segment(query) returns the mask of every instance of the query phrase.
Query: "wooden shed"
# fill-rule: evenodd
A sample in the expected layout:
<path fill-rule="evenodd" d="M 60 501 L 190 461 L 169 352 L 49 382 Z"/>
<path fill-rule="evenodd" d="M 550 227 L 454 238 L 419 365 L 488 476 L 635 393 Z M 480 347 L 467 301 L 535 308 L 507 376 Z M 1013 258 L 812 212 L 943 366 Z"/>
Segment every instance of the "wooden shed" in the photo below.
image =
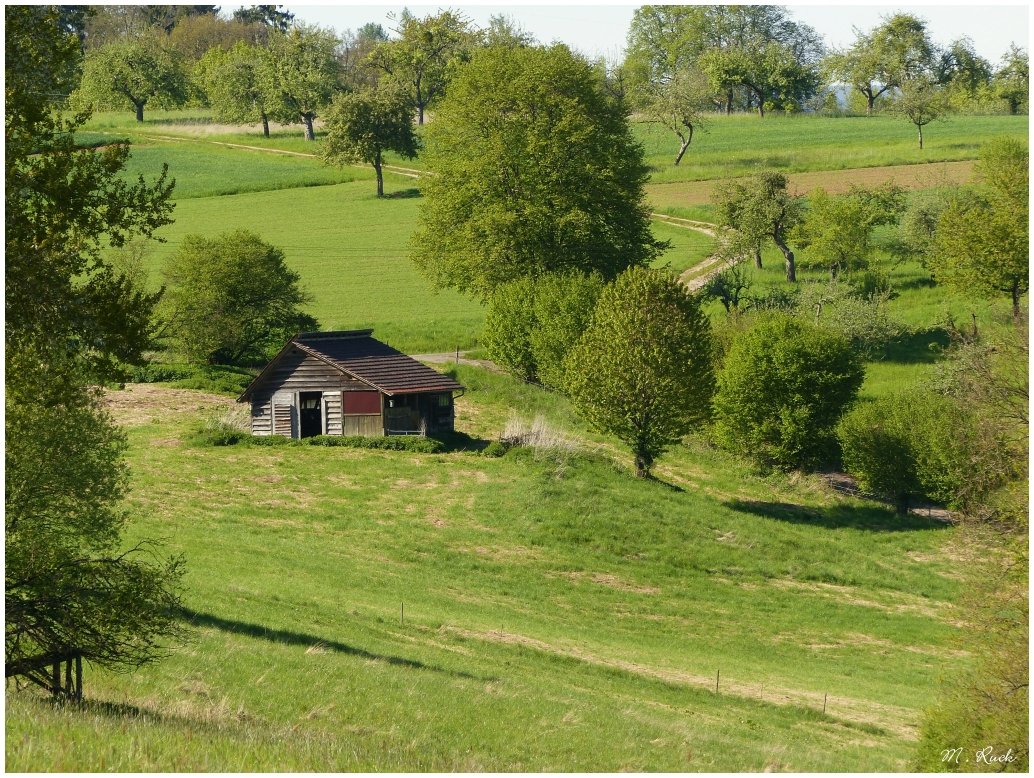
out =
<path fill-rule="evenodd" d="M 252 435 L 262 436 L 275 434 L 295 438 L 323 435 L 359 435 L 368 436 L 424 434 L 454 429 L 454 392 L 464 390 L 463 385 L 371 337 L 373 329 L 349 331 L 303 333 L 294 336 L 239 397 L 237 402 L 251 402 Z"/>

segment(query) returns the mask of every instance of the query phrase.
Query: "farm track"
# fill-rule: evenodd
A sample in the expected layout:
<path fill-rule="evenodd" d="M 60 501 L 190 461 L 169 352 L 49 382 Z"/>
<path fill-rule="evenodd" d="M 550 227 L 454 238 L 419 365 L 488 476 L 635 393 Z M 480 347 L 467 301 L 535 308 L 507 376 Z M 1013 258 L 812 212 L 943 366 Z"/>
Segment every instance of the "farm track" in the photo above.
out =
<path fill-rule="evenodd" d="M 150 135 L 140 135 L 143 139 L 161 141 L 206 143 L 226 147 L 316 159 L 317 155 L 313 154 L 273 148 L 193 138 L 178 136 Z M 415 169 L 385 164 L 381 168 L 411 178 L 418 178 L 424 173 Z M 368 165 L 356 163 L 350 166 L 366 169 Z"/>

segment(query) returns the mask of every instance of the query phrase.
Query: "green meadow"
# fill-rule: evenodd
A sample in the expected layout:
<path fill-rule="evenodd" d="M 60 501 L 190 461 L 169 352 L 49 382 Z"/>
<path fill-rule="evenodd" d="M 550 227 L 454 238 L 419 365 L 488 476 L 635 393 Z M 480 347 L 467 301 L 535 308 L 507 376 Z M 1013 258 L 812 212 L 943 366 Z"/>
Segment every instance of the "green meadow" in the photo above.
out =
<path fill-rule="evenodd" d="M 128 429 L 130 542 L 157 537 L 187 561 L 182 623 L 188 635 L 164 660 L 123 675 L 86 667 L 84 706 L 58 704 L 31 690 L 6 692 L 6 769 L 13 771 L 410 771 L 904 771 L 911 767 L 920 713 L 934 701 L 940 675 L 971 660 L 951 642 L 964 551 L 948 525 L 838 493 L 821 476 L 762 472 L 713 448 L 705 435 L 691 437 L 658 460 L 651 481 L 632 477 L 630 456 L 615 439 L 591 433 L 562 396 L 478 368 L 448 368 L 468 390 L 457 402 L 457 443 L 440 455 L 299 445 L 207 446 L 196 432 L 206 420 L 227 413 L 233 398 L 153 385 L 131 385 L 106 395 L 113 416 Z M 98 114 L 87 127 L 90 146 L 118 136 L 133 143 L 128 175 L 153 178 L 165 162 L 176 181 L 174 219 L 145 250 L 145 266 L 153 287 L 185 236 L 248 228 L 281 249 L 313 299 L 308 309 L 326 329 L 375 327 L 375 336 L 413 354 L 478 348 L 483 305 L 451 291 L 433 291 L 406 258 L 421 199 L 418 179 L 388 172 L 380 200 L 369 168 L 327 169 L 312 158 L 233 148 L 212 141 L 311 153 L 298 128 L 262 134 L 217 126 L 202 111 L 149 112 L 142 127 L 128 114 Z M 988 135 L 1027 132 L 1027 117 L 959 117 L 927 129 L 927 148 L 919 155 L 910 125 L 889 118 L 716 117 L 675 169 L 671 137 L 658 128 L 636 124 L 655 181 L 696 180 L 748 173 L 758 162 L 796 172 L 971 158 Z M 944 320 L 991 322 L 1005 305 L 948 296 L 918 264 L 886 262 L 895 291 L 889 312 L 911 330 L 868 367 L 863 400 L 930 376 L 945 342 Z M 481 453 L 514 415 L 528 422 L 539 416 L 567 441 L 554 449 L 517 448 L 496 459 Z M 655 263 L 681 273 L 712 253 L 708 235 L 654 220 L 654 233 L 672 248 Z M 773 248 L 753 275 L 754 289 L 785 285 L 781 255 Z M 727 314 L 713 301 L 706 309 L 716 321 Z M 708 219 L 703 205 L 685 215 Z"/>
<path fill-rule="evenodd" d="M 943 551 L 953 530 L 915 515 L 903 520 L 881 506 L 838 495 L 818 476 L 763 475 L 693 439 L 660 459 L 654 481 L 636 480 L 615 440 L 587 433 L 563 398 L 476 368 L 461 367 L 456 377 L 469 388 L 459 403 L 459 426 L 472 436 L 454 452 L 434 455 L 293 445 L 213 447 L 194 442 L 193 430 L 228 401 L 208 395 L 136 385 L 108 394 L 115 417 L 128 426 L 133 483 L 130 538 L 161 537 L 188 561 L 184 618 L 191 638 L 160 663 L 123 676 L 87 668 L 84 710 L 69 709 L 30 694 L 8 694 L 7 767 L 11 770 L 644 770 L 687 771 L 907 769 L 919 710 L 928 703 L 945 662 L 966 662 L 950 645 L 951 609 L 959 594 L 952 563 Z M 515 449 L 499 459 L 477 453 L 483 442 L 498 435 L 510 414 L 542 416 L 572 442 L 560 450 Z"/>

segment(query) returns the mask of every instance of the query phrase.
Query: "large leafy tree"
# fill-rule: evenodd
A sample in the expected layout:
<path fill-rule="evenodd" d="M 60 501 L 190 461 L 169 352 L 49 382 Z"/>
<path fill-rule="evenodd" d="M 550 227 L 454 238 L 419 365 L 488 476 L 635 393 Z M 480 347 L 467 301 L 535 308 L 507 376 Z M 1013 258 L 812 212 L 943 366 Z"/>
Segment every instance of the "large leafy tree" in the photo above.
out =
<path fill-rule="evenodd" d="M 287 110 L 271 84 L 271 80 L 263 76 L 266 65 L 264 49 L 239 42 L 228 51 L 217 48 L 210 49 L 202 58 L 197 69 L 201 83 L 217 120 L 232 123 L 262 123 L 264 136 L 269 137 L 269 123 L 271 119 L 289 121 L 294 118 Z"/>
<path fill-rule="evenodd" d="M 318 322 L 299 308 L 311 300 L 298 284 L 300 276 L 286 266 L 284 253 L 248 231 L 237 230 L 210 240 L 198 235 L 187 235 L 166 271 L 168 292 L 163 304 L 169 332 L 175 344 L 190 361 L 202 364 L 247 364 L 266 361 L 293 333 L 318 330 Z"/>
<path fill-rule="evenodd" d="M 284 32 L 271 29 L 268 48 L 263 59 L 262 78 L 264 91 L 275 97 L 295 119 L 303 124 L 305 140 L 315 140 L 313 121 L 331 102 L 339 86 L 340 64 L 336 55 L 339 41 L 331 31 L 316 26 L 299 24 Z"/>
<path fill-rule="evenodd" d="M 942 212 L 934 235 L 932 251 L 928 261 L 934 277 L 960 290 L 977 291 L 990 295 L 1007 294 L 1011 297 L 1014 317 L 1019 317 L 1021 296 L 1029 291 L 1029 153 L 1027 147 L 1016 138 L 998 137 L 988 142 L 982 151 L 977 170 L 979 186 L 956 195 Z"/>
<path fill-rule="evenodd" d="M 855 29 L 856 41 L 845 50 L 832 52 L 824 63 L 827 79 L 847 84 L 866 98 L 866 115 L 872 115 L 878 98 L 901 88 L 906 81 L 927 72 L 933 63 L 935 50 L 926 30 L 926 22 L 910 14 L 898 13 L 884 19 L 882 23 L 868 33 Z"/>
<path fill-rule="evenodd" d="M 159 658 L 163 639 L 176 632 L 173 620 L 181 561 L 164 561 L 122 547 L 121 529 L 126 516 L 119 503 L 126 485 L 122 435 L 100 408 L 94 385 L 122 377 L 122 363 L 142 363 L 142 352 L 150 343 L 150 319 L 158 295 L 145 293 L 107 261 L 102 248 L 122 246 L 133 234 L 147 235 L 170 221 L 172 184 L 163 175 L 153 184 L 126 181 L 123 175 L 129 147 L 114 143 L 100 152 L 76 147 L 75 131 L 89 114 L 65 119 L 46 101 L 79 53 L 79 39 L 60 24 L 60 10 L 45 6 L 10 6 L 5 9 L 6 52 L 5 109 L 5 364 L 6 418 L 5 543 L 6 672 L 32 678 L 49 686 L 43 668 L 76 657 L 119 670 Z"/>
<path fill-rule="evenodd" d="M 393 79 L 406 86 L 418 115 L 418 123 L 422 125 L 426 108 L 442 97 L 457 62 L 464 60 L 477 39 L 468 20 L 450 9 L 419 19 L 405 10 L 398 19 L 398 26 L 393 31 L 399 37 L 382 43 L 371 53 L 370 62 Z"/>
<path fill-rule="evenodd" d="M 326 162 L 339 165 L 355 163 L 367 163 L 374 167 L 377 179 L 377 197 L 383 196 L 383 154 L 390 151 L 410 159 L 417 155 L 418 139 L 414 131 L 408 96 L 401 88 L 393 84 L 388 84 L 379 89 L 367 89 L 339 96 L 329 111 L 325 124 L 327 135 L 320 149 L 320 156 Z"/>
<path fill-rule="evenodd" d="M 1011 44 L 1009 51 L 1003 56 L 1001 65 L 993 75 L 992 86 L 995 95 L 1001 99 L 1005 100 L 1011 114 L 1016 114 L 1022 106 L 1029 105 L 1029 56 L 1026 50 Z"/>
<path fill-rule="evenodd" d="M 643 192 L 647 172 L 642 149 L 632 135 L 624 110 L 605 94 L 591 66 L 561 44 L 546 48 L 481 48 L 457 76 L 426 134 L 428 176 L 420 216 L 421 226 L 412 239 L 413 257 L 419 269 L 438 287 L 452 287 L 485 299 L 497 285 L 521 276 L 574 269 L 612 279 L 629 266 L 648 263 L 666 246 L 653 238 Z"/>
<path fill-rule="evenodd" d="M 787 190 L 788 180 L 784 174 L 768 170 L 760 170 L 745 180 L 727 182 L 715 188 L 713 196 L 717 223 L 734 231 L 731 248 L 734 253 L 741 247 L 754 252 L 756 267 L 761 267 L 760 251 L 763 240 L 771 239 L 784 255 L 787 281 L 796 282 L 795 257 L 787 242 L 791 231 L 800 223 L 803 213 L 803 203 L 801 198 L 790 195 Z"/>
<path fill-rule="evenodd" d="M 646 477 L 653 462 L 662 452 L 709 417 L 709 405 L 714 385 L 712 369 L 713 342 L 709 322 L 696 301 L 674 278 L 662 271 L 633 266 L 602 291 L 590 327 L 566 356 L 566 385 L 577 411 L 598 431 L 615 435 L 633 450 L 636 475 Z"/>
<path fill-rule="evenodd" d="M 286 32 L 294 18 L 294 13 L 280 10 L 283 5 L 254 5 L 246 8 L 242 7 L 233 12 L 233 18 L 240 23 L 245 24 L 259 23 L 271 29 Z"/>
<path fill-rule="evenodd" d="M 187 76 L 179 52 L 169 47 L 154 34 L 147 34 L 135 40 L 115 41 L 101 48 L 89 51 L 84 59 L 82 82 L 74 97 L 79 104 L 91 103 L 102 106 L 121 108 L 132 106 L 138 122 L 144 121 L 144 107 L 149 104 L 167 108 L 178 106 L 186 100 L 188 92 Z"/>

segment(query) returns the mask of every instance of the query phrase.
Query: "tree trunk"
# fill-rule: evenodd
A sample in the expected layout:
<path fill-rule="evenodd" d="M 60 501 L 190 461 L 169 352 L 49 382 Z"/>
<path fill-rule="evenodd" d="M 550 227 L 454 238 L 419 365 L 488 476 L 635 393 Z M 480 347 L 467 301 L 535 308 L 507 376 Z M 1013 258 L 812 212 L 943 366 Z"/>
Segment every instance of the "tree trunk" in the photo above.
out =
<path fill-rule="evenodd" d="M 134 100 L 134 104 L 136 109 L 136 121 L 142 123 L 144 120 L 144 107 L 145 103 L 136 103 Z"/>
<path fill-rule="evenodd" d="M 313 114 L 309 113 L 305 113 L 300 115 L 304 123 L 304 136 L 306 141 L 314 141 L 313 120 Z"/>
<path fill-rule="evenodd" d="M 424 122 L 424 108 L 423 104 L 418 104 L 418 125 L 422 126 Z"/>
<path fill-rule="evenodd" d="M 649 477 L 650 459 L 645 455 L 641 453 L 636 453 L 634 462 L 635 470 L 635 476 L 639 478 L 645 478 Z"/>
<path fill-rule="evenodd" d="M 382 198 L 384 194 L 383 189 L 382 162 L 381 152 L 378 150 L 374 164 L 377 178 L 377 196 Z"/>
<path fill-rule="evenodd" d="M 870 91 L 867 95 L 867 106 L 866 115 L 871 117 L 873 113 L 875 100 L 875 97 Z"/>
<path fill-rule="evenodd" d="M 917 125 L 918 129 L 919 149 L 922 150 L 923 148 L 923 142 L 922 125 Z"/>
<path fill-rule="evenodd" d="M 1014 322 L 1019 320 L 1020 312 L 1020 302 L 1019 281 L 1014 281 L 1011 289 L 1013 308 L 1013 318 Z M 975 328 L 975 318 L 974 320 L 974 330 Z"/>
<path fill-rule="evenodd" d="M 786 278 L 788 282 L 796 282 L 795 267 L 795 257 L 793 252 L 777 233 L 773 235 L 773 240 L 784 255 L 786 267 Z"/>
<path fill-rule="evenodd" d="M 692 139 L 693 130 L 690 125 L 688 137 L 682 139 L 682 144 L 680 150 L 677 155 L 674 162 L 674 166 L 678 166 L 690 144 Z"/>
<path fill-rule="evenodd" d="M 756 269 L 762 269 L 762 258 L 760 248 L 755 248 L 754 253 L 754 261 Z"/>
<path fill-rule="evenodd" d="M 759 117 L 764 118 L 763 100 L 759 96 L 758 100 L 758 104 L 757 108 Z"/>
<path fill-rule="evenodd" d="M 733 90 L 729 89 L 727 92 L 726 111 L 726 115 L 731 115 L 732 111 L 733 94 Z"/>
<path fill-rule="evenodd" d="M 263 133 L 264 137 L 269 137 L 269 127 L 268 118 L 265 112 L 261 112 L 261 120 L 263 128 Z"/>
<path fill-rule="evenodd" d="M 910 495 L 906 493 L 897 495 L 896 504 L 896 511 L 899 516 L 907 516 L 910 506 Z"/>

